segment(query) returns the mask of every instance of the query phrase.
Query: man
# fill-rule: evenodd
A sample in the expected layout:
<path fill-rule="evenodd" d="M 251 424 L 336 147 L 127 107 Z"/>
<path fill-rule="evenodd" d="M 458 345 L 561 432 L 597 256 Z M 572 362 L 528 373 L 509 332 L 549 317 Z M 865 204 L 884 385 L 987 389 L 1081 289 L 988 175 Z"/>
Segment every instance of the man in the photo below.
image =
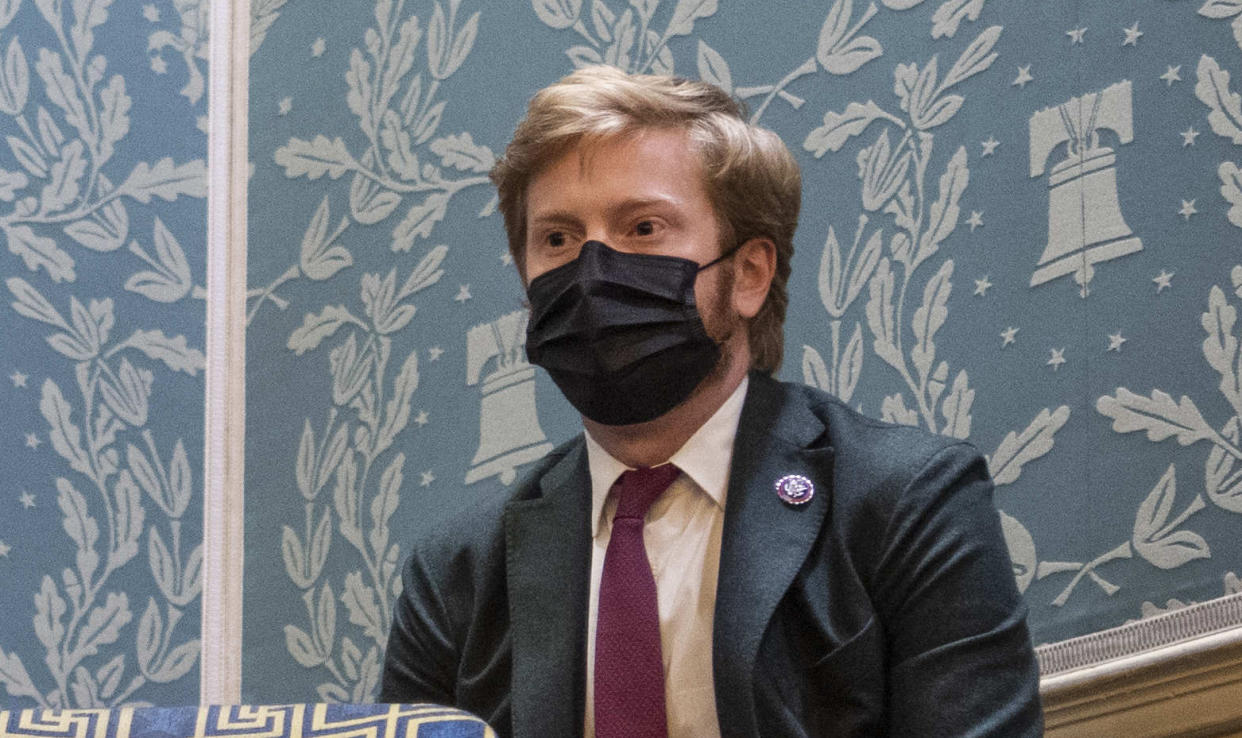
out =
<path fill-rule="evenodd" d="M 503 734 L 525 736 L 600 735 L 1037 735 L 1042 731 L 1036 667 L 982 458 L 969 446 L 863 418 L 826 394 L 770 378 L 780 361 L 787 278 L 802 185 L 794 159 L 775 135 L 747 124 L 737 103 L 709 84 L 595 68 L 581 70 L 537 94 L 493 173 L 512 251 L 532 303 L 526 350 L 582 414 L 585 433 L 550 453 L 512 493 L 479 504 L 414 541 L 387 651 L 381 699 L 450 703 L 484 716 Z"/>

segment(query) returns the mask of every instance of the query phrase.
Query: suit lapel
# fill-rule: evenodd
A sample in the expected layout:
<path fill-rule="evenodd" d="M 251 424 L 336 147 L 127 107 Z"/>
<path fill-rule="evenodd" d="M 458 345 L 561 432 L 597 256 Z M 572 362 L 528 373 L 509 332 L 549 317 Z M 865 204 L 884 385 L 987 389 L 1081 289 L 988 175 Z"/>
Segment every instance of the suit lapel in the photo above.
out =
<path fill-rule="evenodd" d="M 506 559 L 512 641 L 512 730 L 514 735 L 576 735 L 581 733 L 585 698 L 582 676 L 585 660 L 585 641 L 590 559 L 590 482 L 584 446 L 580 442 L 542 477 L 540 497 L 511 502 L 505 511 Z"/>
<path fill-rule="evenodd" d="M 758 734 L 754 710 L 752 676 L 759 644 L 774 611 L 817 539 L 830 505 L 832 447 L 809 447 L 825 431 L 824 422 L 810 412 L 802 398 L 766 376 L 753 373 L 736 438 L 726 506 L 713 634 L 713 671 L 720 724 L 724 734 Z M 814 497 L 798 507 L 783 502 L 776 493 L 776 480 L 797 473 L 815 481 Z"/>

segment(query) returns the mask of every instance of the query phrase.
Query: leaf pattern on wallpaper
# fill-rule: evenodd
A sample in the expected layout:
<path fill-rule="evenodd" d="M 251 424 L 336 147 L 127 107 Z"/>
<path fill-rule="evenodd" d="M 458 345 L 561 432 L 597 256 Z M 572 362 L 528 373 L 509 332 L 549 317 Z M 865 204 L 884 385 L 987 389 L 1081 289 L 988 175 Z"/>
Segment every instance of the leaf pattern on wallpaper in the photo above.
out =
<path fill-rule="evenodd" d="M 352 151 L 341 135 L 317 133 L 311 139 L 291 138 L 274 152 L 274 160 L 288 178 L 339 180 L 349 175 L 347 213 L 333 218 L 331 200 L 326 194 L 307 223 L 298 260 L 266 286 L 248 290 L 248 324 L 268 301 L 283 311 L 288 304 L 277 291 L 293 279 L 326 280 L 353 263 L 353 255 L 340 240 L 352 224 L 370 226 L 392 221 L 390 249 L 405 254 L 427 239 L 448 214 L 450 204 L 460 191 L 489 183 L 486 175 L 497 158 L 489 147 L 476 143 L 469 132 L 442 134 L 438 129 L 448 101 L 438 99 L 442 84 L 462 67 L 474 46 L 480 20 L 480 11 L 461 19 L 461 0 L 450 0 L 447 7 L 437 0 L 426 23 L 417 15 L 403 16 L 405 0 L 379 0 L 374 6 L 375 25 L 365 32 L 362 48 L 352 48 L 345 77 L 348 88 L 344 100 L 367 144 L 360 154 Z M 426 67 L 415 69 L 420 58 Z"/>
<path fill-rule="evenodd" d="M 717 0 L 676 0 L 670 11 L 660 12 L 661 0 L 646 0 L 615 10 L 604 0 L 531 0 L 534 12 L 545 25 L 556 30 L 571 29 L 582 37 L 588 44 L 572 46 L 565 52 L 575 67 L 606 64 L 636 73 L 675 74 L 675 62 L 669 44 L 673 38 L 693 34 L 696 21 L 714 15 L 718 8 Z"/>
<path fill-rule="evenodd" d="M 421 383 L 417 350 L 409 352 L 394 371 L 391 361 L 395 335 L 408 328 L 417 312 L 411 298 L 440 281 L 447 246 L 433 247 L 399 285 L 396 267 L 385 274 L 364 273 L 360 286 L 361 315 L 344 305 L 326 306 L 320 313 L 309 313 L 288 338 L 287 347 L 297 355 L 326 356 L 332 387 L 331 403 L 322 428 L 317 433 L 309 417 L 304 419 L 295 464 L 294 481 L 305 511 L 300 530 L 287 524 L 282 528 L 280 550 L 287 576 L 303 593 L 307 626 L 289 623 L 284 626 L 287 651 L 301 667 L 325 669 L 329 678 L 317 687 L 320 700 L 362 703 L 374 699 L 378 686 L 380 659 L 386 644 L 394 598 L 400 593 L 399 546 L 393 539 L 390 521 L 398 506 L 406 467 L 406 453 L 394 449 L 394 444 L 410 423 L 412 397 Z M 324 569 L 330 554 L 336 562 L 350 561 L 354 567 L 332 586 L 337 572 Z M 359 630 L 348 634 L 338 621 L 337 592 L 349 624 Z"/>
<path fill-rule="evenodd" d="M 1213 57 L 1203 54 L 1198 62 L 1195 95 L 1209 110 L 1207 118 L 1211 131 L 1235 145 L 1242 146 L 1242 95 L 1230 88 L 1230 73 L 1221 67 Z M 1220 183 L 1219 193 L 1230 206 L 1227 215 L 1229 222 L 1242 229 L 1242 167 L 1227 159 L 1219 164 L 1217 171 Z M 1236 17 L 1233 26 L 1240 50 L 1242 47 L 1242 4 L 1236 5 L 1217 0 L 1205 4 L 1199 14 L 1214 18 Z"/>
<path fill-rule="evenodd" d="M 1033 544 L 1026 550 L 1020 541 L 1012 540 L 1008 526 L 1015 526 L 1025 533 L 1025 529 L 1012 520 L 1007 520 L 1006 536 L 1017 572 L 1019 556 L 1023 558 L 1023 567 L 1027 574 L 1025 581 L 1019 576 L 1019 587 L 1024 590 L 1028 586 L 1032 575 L 1038 579 L 1061 573 L 1074 573 L 1072 578 L 1052 602 L 1057 607 L 1064 606 L 1082 580 L 1087 577 L 1109 596 L 1120 590 L 1119 586 L 1107 580 L 1098 572 L 1098 568 L 1108 563 L 1137 556 L 1160 569 L 1172 569 L 1198 558 L 1207 558 L 1212 555 L 1208 544 L 1198 533 L 1178 528 L 1190 517 L 1205 507 L 1202 496 L 1198 495 L 1173 520 L 1169 519 L 1177 493 L 1176 468 L 1171 464 L 1141 503 L 1136 511 L 1131 538 L 1112 548 L 1089 562 L 1036 561 Z"/>
<path fill-rule="evenodd" d="M 672 7 L 666 30 L 660 33 L 656 19 L 661 0 L 630 2 L 631 7 L 616 11 L 604 0 L 531 0 L 537 17 L 551 29 L 576 31 L 588 44 L 572 46 L 565 53 L 575 67 L 604 64 L 639 73 L 675 74 L 675 60 L 668 44 L 673 37 L 693 34 L 695 21 L 717 14 L 717 0 L 679 0 Z M 814 53 L 773 84 L 744 85 L 737 82 L 726 58 L 701 38 L 696 45 L 695 60 L 698 76 L 743 100 L 759 99 L 750 120 L 757 123 L 775 99 L 780 98 L 797 111 L 806 101 L 787 89 L 794 82 L 821 69 L 833 75 L 850 75 L 884 54 L 883 45 L 874 37 L 860 32 L 879 12 L 876 2 L 869 2 L 856 13 L 853 0 L 834 0 L 821 24 Z M 933 16 L 932 38 L 952 37 L 963 20 L 977 21 L 985 0 L 945 0 Z M 924 0 L 883 0 L 884 7 L 902 12 L 918 5 Z"/>
<path fill-rule="evenodd" d="M 288 0 L 253 0 L 250 4 L 250 53 L 252 57 L 262 44 L 269 29 L 279 17 L 281 10 Z"/>
<path fill-rule="evenodd" d="M 614 10 L 606 0 L 532 0 L 533 9 L 540 20 L 551 29 L 574 31 L 588 43 L 569 48 L 565 53 L 575 68 L 604 64 L 635 73 L 676 74 L 676 63 L 670 44 L 673 38 L 694 34 L 696 21 L 714 16 L 718 10 L 717 0 L 678 0 L 661 10 L 661 0 L 634 2 L 622 10 Z M 775 99 L 780 98 L 796 110 L 806 101 L 788 90 L 791 83 L 820 69 L 835 75 L 848 75 L 882 55 L 883 49 L 876 39 L 859 32 L 879 11 L 873 1 L 854 19 L 854 0 L 835 0 L 821 26 L 815 52 L 776 83 L 755 85 L 738 84 L 726 58 L 703 40 L 698 40 L 695 53 L 696 68 L 700 78 L 716 85 L 742 100 L 759 99 L 750 120 L 757 122 Z M 666 22 L 663 32 L 657 29 Z"/>
<path fill-rule="evenodd" d="M 1233 37 L 1241 51 L 1242 49 L 1242 3 L 1237 0 L 1206 0 L 1198 10 L 1198 14 L 1205 17 L 1218 20 L 1232 18 L 1231 27 Z"/>
<path fill-rule="evenodd" d="M 932 155 L 936 131 L 956 117 L 967 99 L 957 86 L 990 68 L 999 56 L 996 47 L 1003 27 L 991 25 L 973 38 L 942 75 L 938 53 L 923 64 L 898 62 L 893 73 L 897 110 L 887 109 L 873 99 L 848 102 L 841 111 L 828 110 L 821 125 L 807 133 L 802 147 L 817 159 L 839 151 L 877 125 L 881 128 L 871 143 L 857 150 L 856 159 L 862 209 L 850 249 L 845 255 L 831 226 L 821 260 L 819 283 L 821 300 L 830 317 L 831 360 L 827 362 L 813 346 L 803 346 L 803 380 L 851 401 L 863 360 L 858 322 L 842 347 L 842 320 L 865 292 L 863 314 L 871 336 L 871 353 L 895 372 L 904 387 L 882 399 L 879 410 L 882 419 L 961 439 L 971 439 L 975 393 L 966 369 L 953 370 L 940 355 L 936 337 L 948 320 L 955 265 L 953 258 L 936 261 L 961 222 L 961 200 L 971 180 L 966 147 L 956 148 L 936 175 Z M 1022 521 L 1001 511 L 1001 519 L 1019 589 L 1025 592 L 1033 580 L 1064 571 L 1078 574 L 1053 604 L 1061 606 L 1082 577 L 1089 577 L 1107 591 L 1117 589 L 1094 572 L 1099 565 L 1131 553 L 1129 541 L 1092 563 L 1039 561 L 1034 539 Z M 997 488 L 1015 483 L 1027 465 L 1052 451 L 1057 433 L 1069 420 L 1070 408 L 1064 405 L 1040 410 L 1024 429 L 1007 433 L 987 460 Z M 949 3 L 937 10 L 932 37 L 953 37 L 948 18 L 976 20 L 981 4 Z M 1162 564 L 1182 563 L 1163 542 L 1145 539 L 1143 551 Z M 871 224 L 879 215 L 891 218 L 892 229 L 885 238 L 885 224 Z M 923 278 L 921 293 L 915 286 Z"/>
<path fill-rule="evenodd" d="M 166 368 L 194 376 L 206 365 L 202 352 L 185 348 L 184 336 L 169 340 L 159 331 L 137 331 L 129 339 L 117 340 L 112 299 L 92 299 L 85 305 L 71 295 L 68 318 L 32 285 L 18 276 L 6 280 L 17 314 L 52 327 L 46 343 L 71 363 L 78 382 L 71 396 L 51 378 L 44 380 L 39 408 L 47 423 L 52 447 L 74 474 L 55 478 L 63 530 L 75 546 L 74 566 L 63 569 L 59 582 L 46 574 L 35 597 L 34 631 L 45 652 L 50 688 L 37 687 L 19 654 L 0 651 L 0 680 L 12 696 L 31 696 L 42 706 L 55 708 L 112 706 L 130 701 L 144 684 L 176 681 L 196 665 L 200 642 L 184 629 L 174 635 L 174 627 L 201 592 L 202 544 L 188 548 L 182 540 L 182 519 L 194 495 L 193 475 L 182 440 L 177 438 L 166 462 L 147 423 L 157 375 L 149 366 L 163 358 Z M 111 575 L 141 554 L 140 538 L 147 532 L 147 563 L 160 599 L 150 595 L 134 640 L 136 674 L 127 668 L 126 652 L 112 649 L 134 617 L 127 592 L 112 589 Z M 149 498 L 162 515 L 152 516 L 143 501 Z M 113 656 L 97 668 L 86 665 Z"/>
<path fill-rule="evenodd" d="M 123 75 L 107 75 L 106 57 L 92 53 L 96 30 L 108 19 L 110 1 L 76 7 L 83 15 L 54 3 L 37 3 L 42 18 L 56 30 L 61 49 L 38 48 L 33 74 L 18 34 L 9 38 L 0 76 L 0 112 L 12 118 L 22 134 L 5 136 L 11 154 L 24 171 L 0 171 L 0 200 L 14 205 L 0 216 L 0 232 L 4 232 L 9 250 L 32 272 L 41 272 L 55 282 L 73 282 L 77 279 L 76 260 L 63 246 L 70 243 L 98 252 L 117 251 L 130 235 L 126 199 L 149 205 L 155 197 L 169 202 L 183 196 L 205 198 L 206 172 L 202 159 L 177 164 L 170 158 L 138 163 L 126 174 L 109 165 L 118 146 L 129 133 L 132 102 Z M 41 105 L 31 109 L 30 84 L 40 82 L 56 113 Z M 154 237 L 167 243 L 166 255 L 181 251 L 174 236 L 160 223 Z M 175 298 L 164 292 L 161 301 L 172 301 L 189 294 L 189 286 Z M 121 185 L 114 185 L 109 176 L 120 176 Z M 131 248 L 140 258 L 144 256 L 135 243 Z M 182 268 L 181 279 L 190 282 L 189 274 Z"/>
<path fill-rule="evenodd" d="M 186 68 L 187 80 L 180 92 L 192 105 L 204 100 L 206 89 L 205 71 L 209 55 L 209 44 L 210 12 L 208 0 L 174 0 L 175 17 L 160 22 L 168 28 L 161 28 L 150 33 L 148 39 L 148 50 L 151 68 L 159 75 L 167 72 L 167 61 L 162 55 L 166 51 L 180 56 Z M 200 119 L 199 127 L 205 131 L 205 120 Z"/>
<path fill-rule="evenodd" d="M 158 303 L 176 303 L 196 291 L 190 263 L 175 234 L 156 216 L 150 242 L 130 226 L 131 208 L 207 194 L 203 159 L 181 162 L 165 157 L 121 167 L 119 152 L 136 148 L 129 140 L 133 85 L 122 74 L 108 74 L 108 58 L 97 51 L 97 41 L 118 31 L 111 0 L 67 3 L 34 0 L 22 24 L 11 23 L 22 5 L 15 0 L 0 6 L 0 109 L 11 132 L 4 140 L 19 170 L 0 172 L 0 224 L 15 270 L 5 280 L 14 312 L 44 330 L 49 370 L 66 372 L 77 381 L 48 377 L 38 387 L 38 405 L 56 461 L 48 470 L 62 529 L 74 552 L 70 565 L 49 567 L 33 597 L 33 637 L 15 621 L 0 648 L 0 683 L 11 697 L 27 698 L 49 708 L 107 707 L 140 701 L 144 685 L 177 681 L 192 672 L 200 650 L 196 632 L 176 625 L 200 596 L 202 551 L 200 531 L 182 531 L 183 518 L 197 488 L 182 438 L 158 439 L 150 421 L 154 405 L 172 401 L 175 374 L 198 378 L 206 358 L 181 335 L 165 335 L 158 310 L 141 317 L 150 327 L 133 329 L 130 315 L 120 316 L 113 297 L 82 295 L 80 254 L 111 254 L 128 268 L 141 259 L 148 267 L 112 289 L 128 289 Z M 115 574 L 137 567 L 148 570 L 152 586 L 139 592 L 122 590 Z"/>
<path fill-rule="evenodd" d="M 1217 171 L 1221 182 L 1220 193 L 1230 205 L 1227 215 L 1229 222 L 1242 229 L 1242 166 L 1228 161 L 1220 163 Z"/>
<path fill-rule="evenodd" d="M 1140 605 L 1140 618 L 1126 620 L 1124 624 L 1128 624 L 1155 617 L 1161 616 L 1177 610 L 1183 609 L 1199 603 L 1193 600 L 1185 601 L 1175 598 L 1169 598 L 1163 606 L 1159 606 L 1150 601 L 1145 601 Z M 1235 595 L 1242 591 L 1242 584 L 1235 572 L 1228 571 L 1221 578 L 1222 582 L 1221 597 Z"/>
<path fill-rule="evenodd" d="M 1206 310 L 1199 318 L 1203 332 L 1202 353 L 1207 364 L 1219 377 L 1218 391 L 1232 414 L 1219 426 L 1205 417 L 1198 402 L 1185 394 L 1176 399 L 1165 391 L 1153 388 L 1147 397 L 1122 387 L 1096 400 L 1096 411 L 1112 420 L 1112 429 L 1118 433 L 1142 433 L 1154 444 L 1174 439 L 1179 446 L 1209 446 L 1204 463 L 1205 496 L 1212 506 L 1228 513 L 1242 513 L 1242 449 L 1239 445 L 1239 426 L 1242 409 L 1242 361 L 1236 327 L 1238 313 L 1222 287 L 1214 285 L 1209 291 Z M 1170 464 L 1167 472 L 1137 510 L 1132 548 L 1154 566 L 1164 569 L 1175 568 L 1195 559 L 1211 557 L 1209 542 L 1202 534 L 1187 530 L 1174 530 L 1192 515 L 1209 506 L 1198 494 L 1182 513 L 1169 522 L 1176 486 L 1176 465 Z M 1242 300 L 1242 264 L 1230 271 L 1233 296 Z"/>
<path fill-rule="evenodd" d="M 822 126 L 809 132 L 803 146 L 818 158 L 840 147 L 878 121 L 885 124 L 872 144 L 859 150 L 856 157 L 864 211 L 892 216 L 894 228 L 884 252 L 884 225 L 871 226 L 871 216 L 860 216 L 850 252 L 843 257 L 834 231 L 830 228 L 820 268 L 820 297 L 832 319 L 833 357 L 841 356 L 839 321 L 868 287 L 864 311 L 874 354 L 898 373 L 910 394 L 891 394 L 882 407 L 886 421 L 923 425 L 930 431 L 963 438 L 970 433 L 969 407 L 973 397 L 967 372 L 960 370 L 950 382 L 948 362 L 937 361 L 935 336 L 947 319 L 954 265 L 952 259 L 943 260 L 923 287 L 920 305 L 908 314 L 907 301 L 917 270 L 936 254 L 957 225 L 960 199 L 970 179 L 964 147 L 953 153 L 936 182 L 938 196 L 930 199 L 929 172 L 934 135 L 928 131 L 947 122 L 961 108 L 962 96 L 945 93 L 955 85 L 988 68 L 998 55 L 992 51 L 1002 27 L 994 26 L 984 31 L 966 48 L 942 81 L 938 75 L 938 54 L 920 69 L 916 64 L 897 64 L 894 75 L 902 115 L 887 112 L 873 101 L 848 104 L 844 115 L 828 112 Z M 815 382 L 816 371 L 804 372 L 805 380 L 831 390 L 846 389 L 840 382 Z M 823 363 L 814 350 L 803 349 L 812 369 Z M 890 128 L 901 138 L 893 145 Z M 847 358 L 853 354 L 848 343 L 844 353 Z"/>
<path fill-rule="evenodd" d="M 1230 73 L 1219 65 L 1215 59 L 1207 55 L 1202 55 L 1197 68 L 1198 81 L 1195 87 L 1195 94 L 1210 110 L 1207 118 L 1213 132 L 1220 136 L 1228 138 L 1233 144 L 1242 144 L 1242 95 L 1230 88 Z"/>

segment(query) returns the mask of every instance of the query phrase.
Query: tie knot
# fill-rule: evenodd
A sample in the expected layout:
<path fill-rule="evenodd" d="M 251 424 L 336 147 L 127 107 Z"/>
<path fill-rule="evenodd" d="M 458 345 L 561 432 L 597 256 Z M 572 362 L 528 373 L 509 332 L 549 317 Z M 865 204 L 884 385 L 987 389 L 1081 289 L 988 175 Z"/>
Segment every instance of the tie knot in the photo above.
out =
<path fill-rule="evenodd" d="M 614 488 L 618 496 L 618 505 L 613 519 L 626 518 L 643 518 L 650 507 L 680 474 L 680 470 L 672 463 L 655 467 L 634 469 L 624 472 L 617 481 Z"/>

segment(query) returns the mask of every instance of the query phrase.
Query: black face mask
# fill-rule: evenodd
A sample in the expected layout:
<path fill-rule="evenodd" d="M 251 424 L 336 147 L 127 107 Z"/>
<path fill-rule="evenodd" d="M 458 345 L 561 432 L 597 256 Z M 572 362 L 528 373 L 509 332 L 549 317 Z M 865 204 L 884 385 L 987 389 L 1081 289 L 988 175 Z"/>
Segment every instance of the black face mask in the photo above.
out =
<path fill-rule="evenodd" d="M 527 291 L 531 309 L 526 345 L 528 361 L 545 369 L 572 405 L 585 417 L 604 425 L 626 425 L 656 419 L 684 401 L 720 361 L 721 347 L 707 335 L 696 306 L 694 287 L 697 274 L 731 256 L 737 248 L 700 267 L 696 262 L 678 257 L 617 252 L 598 240 L 584 243 L 577 259 L 549 271 L 532 280 Z"/>

